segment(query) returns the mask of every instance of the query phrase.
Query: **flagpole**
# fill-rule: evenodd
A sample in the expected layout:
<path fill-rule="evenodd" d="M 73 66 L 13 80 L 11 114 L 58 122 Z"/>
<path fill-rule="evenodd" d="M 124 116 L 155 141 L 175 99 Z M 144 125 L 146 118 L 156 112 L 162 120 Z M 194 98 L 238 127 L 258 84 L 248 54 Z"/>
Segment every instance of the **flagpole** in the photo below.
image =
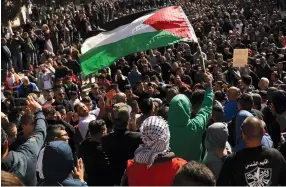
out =
<path fill-rule="evenodd" d="M 199 42 L 196 44 L 198 44 L 198 48 L 201 56 L 202 58 L 203 71 L 206 72 L 205 65 L 205 63 L 203 55 Z"/>

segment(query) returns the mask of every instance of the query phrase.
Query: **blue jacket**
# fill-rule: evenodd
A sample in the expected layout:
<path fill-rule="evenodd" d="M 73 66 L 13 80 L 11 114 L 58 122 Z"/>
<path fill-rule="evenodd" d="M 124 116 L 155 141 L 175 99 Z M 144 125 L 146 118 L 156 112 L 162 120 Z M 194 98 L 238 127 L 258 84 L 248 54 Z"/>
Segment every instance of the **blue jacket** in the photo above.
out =
<path fill-rule="evenodd" d="M 2 170 L 13 173 L 23 181 L 26 186 L 36 186 L 37 182 L 36 173 L 36 168 L 37 158 L 40 150 L 43 145 L 46 135 L 46 129 L 47 123 L 44 116 L 42 112 L 35 113 L 35 128 L 33 133 L 29 140 L 28 139 L 25 143 L 18 147 L 16 151 L 10 151 L 6 157 L 1 161 Z"/>
<path fill-rule="evenodd" d="M 21 97 L 27 97 L 28 94 L 31 93 L 33 92 L 31 91 L 38 90 L 38 88 L 35 83 L 30 82 L 32 83 L 29 84 L 29 88 L 30 92 L 29 93 L 25 93 L 24 91 L 24 87 L 23 83 L 19 86 L 17 90 L 18 92 L 18 96 Z"/>
<path fill-rule="evenodd" d="M 225 103 L 224 108 L 224 122 L 228 122 L 232 120 L 232 119 L 236 114 L 238 111 L 237 101 L 233 100 L 231 101 L 229 101 Z"/>
<path fill-rule="evenodd" d="M 235 151 L 237 152 L 241 150 L 246 147 L 244 140 L 242 139 L 242 135 L 241 128 L 240 128 L 244 120 L 248 117 L 253 116 L 251 113 L 245 110 L 241 110 L 237 115 L 235 123 L 236 129 L 236 140 Z M 269 148 L 273 148 L 273 142 L 271 138 L 267 132 L 263 137 L 261 141 L 262 146 L 269 147 Z"/>
<path fill-rule="evenodd" d="M 129 71 L 128 78 L 128 79 L 130 83 L 133 90 L 137 89 L 136 88 L 136 83 L 139 81 L 141 81 L 142 77 L 141 73 L 138 71 L 137 72 L 131 71 L 130 73 Z"/>
<path fill-rule="evenodd" d="M 54 142 L 49 142 L 45 148 L 43 159 L 43 173 L 45 177 L 44 181 L 39 185 L 44 186 L 56 186 L 60 185 L 67 186 L 86 186 L 86 183 L 84 183 L 79 180 L 75 180 L 70 177 L 71 172 L 74 168 L 74 159 L 71 148 L 70 147 L 68 143 L 64 141 L 52 141 Z"/>

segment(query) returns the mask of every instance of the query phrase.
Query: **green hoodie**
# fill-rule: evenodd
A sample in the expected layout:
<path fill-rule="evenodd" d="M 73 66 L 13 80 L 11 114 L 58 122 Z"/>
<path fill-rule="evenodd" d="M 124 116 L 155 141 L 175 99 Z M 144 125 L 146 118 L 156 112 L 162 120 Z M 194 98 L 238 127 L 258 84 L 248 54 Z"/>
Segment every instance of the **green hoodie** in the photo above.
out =
<path fill-rule="evenodd" d="M 188 98 L 184 95 L 180 94 L 175 97 L 171 100 L 170 105 L 168 116 L 168 121 L 170 132 L 171 137 L 170 142 L 171 151 L 175 153 L 176 156 L 184 159 L 188 161 L 192 160 L 199 161 L 201 160 L 202 146 L 202 136 L 205 131 L 210 117 L 212 112 L 213 96 L 213 90 L 209 87 L 206 91 L 202 105 L 200 109 L 195 118 L 191 119 L 191 103 Z"/>

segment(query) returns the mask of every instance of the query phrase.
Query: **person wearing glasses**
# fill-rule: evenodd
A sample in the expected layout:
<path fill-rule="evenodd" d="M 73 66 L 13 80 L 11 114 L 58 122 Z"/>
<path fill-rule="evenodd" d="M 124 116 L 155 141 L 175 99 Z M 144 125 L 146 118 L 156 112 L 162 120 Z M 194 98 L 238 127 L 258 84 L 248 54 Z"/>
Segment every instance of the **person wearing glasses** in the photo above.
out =
<path fill-rule="evenodd" d="M 65 99 L 65 92 L 63 88 L 56 88 L 54 92 L 55 100 L 52 104 L 52 106 L 56 106 L 61 105 L 65 107 L 66 111 L 66 112 L 73 111 L 73 108 L 71 104 L 68 100 Z"/>
<path fill-rule="evenodd" d="M 48 126 L 47 131 L 46 143 L 48 143 L 54 141 L 64 141 L 68 143 L 69 137 L 67 132 L 66 131 L 64 126 L 60 124 L 55 124 L 57 125 L 52 125 Z M 44 180 L 43 167 L 42 163 L 44 155 L 45 147 L 43 147 L 39 154 L 37 162 L 36 170 L 39 178 L 40 180 L 38 181 Z"/>

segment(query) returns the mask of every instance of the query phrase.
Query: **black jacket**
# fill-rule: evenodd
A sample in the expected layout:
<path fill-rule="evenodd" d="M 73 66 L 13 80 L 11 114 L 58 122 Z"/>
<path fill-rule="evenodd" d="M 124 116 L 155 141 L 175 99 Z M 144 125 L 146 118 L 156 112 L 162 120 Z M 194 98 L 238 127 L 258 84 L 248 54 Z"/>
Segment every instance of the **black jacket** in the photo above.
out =
<path fill-rule="evenodd" d="M 103 150 L 107 155 L 110 165 L 110 181 L 111 179 L 114 185 L 119 185 L 122 177 L 126 168 L 126 164 L 128 159 L 133 159 L 134 157 L 134 153 L 135 151 L 142 142 L 141 138 L 141 134 L 137 132 L 131 132 L 127 130 L 115 130 L 115 131 L 111 133 L 106 136 L 102 137 L 102 146 Z"/>
<path fill-rule="evenodd" d="M 80 145 L 79 150 L 79 158 L 82 158 L 83 161 L 85 166 L 85 171 L 87 175 L 87 184 L 90 186 L 111 186 L 112 184 L 109 179 L 109 165 L 107 155 L 103 152 L 101 144 L 95 141 L 91 141 L 91 140 L 92 139 L 88 138 L 87 139 L 83 141 Z"/>
<path fill-rule="evenodd" d="M 275 186 L 279 185 L 282 186 L 286 185 L 286 164 L 285 160 L 282 155 L 279 151 L 275 149 L 258 146 L 253 148 L 246 148 L 236 153 L 231 154 L 225 161 L 220 172 L 220 174 L 217 180 L 217 186 Z"/>
<path fill-rule="evenodd" d="M 47 123 L 44 116 L 42 112 L 39 112 L 35 114 L 35 128 L 33 133 L 29 140 L 28 140 L 23 144 L 15 151 L 10 151 L 6 157 L 1 161 L 2 170 L 13 173 L 23 181 L 25 185 L 30 186 L 36 186 L 37 182 L 36 173 L 36 168 L 37 158 L 40 150 L 43 145 L 46 135 L 46 129 Z"/>

